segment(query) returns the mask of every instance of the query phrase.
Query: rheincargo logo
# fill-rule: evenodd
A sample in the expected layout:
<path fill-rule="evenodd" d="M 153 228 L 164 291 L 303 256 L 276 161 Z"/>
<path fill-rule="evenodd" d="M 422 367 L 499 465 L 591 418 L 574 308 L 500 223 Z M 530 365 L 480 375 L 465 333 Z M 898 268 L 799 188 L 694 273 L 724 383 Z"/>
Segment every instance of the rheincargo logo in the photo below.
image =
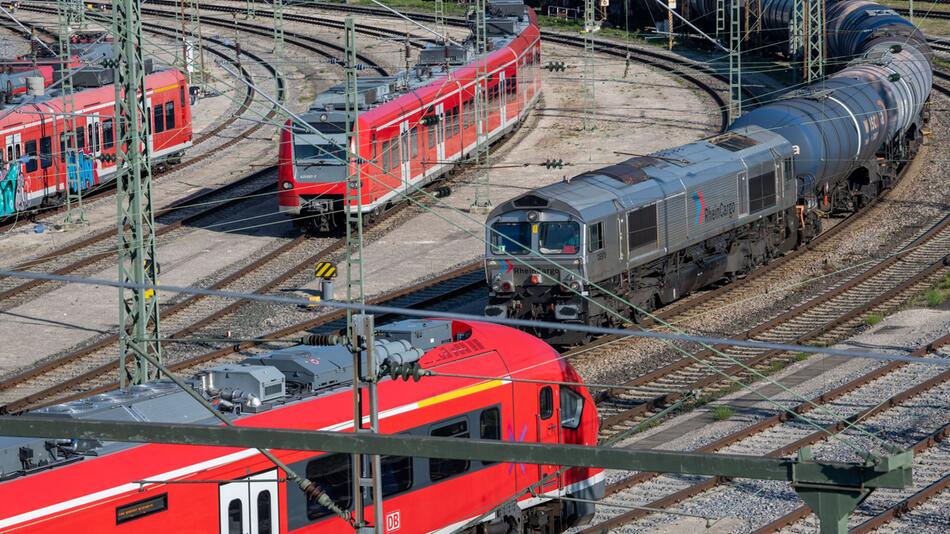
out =
<path fill-rule="evenodd" d="M 721 203 L 715 206 L 707 207 L 701 191 L 697 189 L 693 196 L 694 201 L 696 204 L 696 216 L 694 220 L 694 225 L 701 225 L 708 221 L 711 222 L 723 218 L 732 218 L 736 212 L 736 202 Z"/>
<path fill-rule="evenodd" d="M 697 189 L 693 196 L 693 198 L 696 204 L 696 218 L 693 224 L 699 225 L 703 223 L 705 217 L 704 213 L 705 209 L 705 202 L 702 195 L 701 191 Z"/>

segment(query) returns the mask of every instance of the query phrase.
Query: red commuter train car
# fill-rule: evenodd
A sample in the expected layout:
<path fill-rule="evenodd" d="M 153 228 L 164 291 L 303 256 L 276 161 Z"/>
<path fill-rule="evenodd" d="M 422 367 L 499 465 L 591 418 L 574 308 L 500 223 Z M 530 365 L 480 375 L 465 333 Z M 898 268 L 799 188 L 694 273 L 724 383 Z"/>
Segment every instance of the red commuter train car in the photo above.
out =
<path fill-rule="evenodd" d="M 59 203 L 65 195 L 67 184 L 65 128 L 72 123 L 64 117 L 64 102 L 60 95 L 53 93 L 45 96 L 27 96 L 16 99 L 0 109 L 0 166 L 6 176 L 10 165 L 18 165 L 14 183 L 7 183 L 0 174 L 0 181 L 4 181 L 4 196 L 0 205 L 0 217 L 12 215 L 20 211 Z M 191 112 L 189 90 L 184 76 L 176 69 L 167 69 L 148 74 L 145 80 L 149 104 L 150 143 L 153 163 L 179 160 L 192 141 Z M 77 148 L 91 164 L 91 175 L 85 180 L 73 180 L 73 187 L 87 188 L 110 180 L 115 171 L 115 161 L 105 162 L 101 156 L 115 154 L 114 100 L 115 88 L 111 83 L 77 91 L 74 95 Z"/>
<path fill-rule="evenodd" d="M 186 532 L 236 534 L 280 534 L 288 532 L 353 532 L 352 526 L 306 496 L 294 485 L 280 482 L 284 474 L 254 449 L 152 444 L 109 443 L 0 437 L 0 532 L 58 533 L 65 532 Z M 599 425 L 594 403 L 586 388 L 557 382 L 581 382 L 576 372 L 548 344 L 515 329 L 485 323 L 441 320 L 408 320 L 378 328 L 377 354 L 397 355 L 401 361 L 417 361 L 422 368 L 485 378 L 423 377 L 419 382 L 383 379 L 378 386 L 381 431 L 386 433 L 547 443 L 596 445 Z M 478 532 L 555 532 L 589 521 L 595 510 L 591 503 L 557 499 L 558 495 L 598 500 L 604 492 L 603 471 L 597 469 L 422 458 L 383 456 L 381 473 L 386 533 L 450 532 L 483 515 Z M 191 380 L 194 387 L 242 425 L 271 428 L 316 429 L 347 432 L 352 428 L 352 354 L 341 345 L 293 347 L 208 370 Z M 217 424 L 205 410 L 167 379 L 32 412 L 32 416 Z M 280 459 L 324 489 L 340 508 L 352 511 L 351 455 L 274 450 Z M 523 491 L 547 474 L 551 480 L 533 493 Z M 485 514 L 508 500 L 500 514 Z"/>
<path fill-rule="evenodd" d="M 476 145 L 475 87 L 481 65 L 485 65 L 488 103 L 487 139 L 492 142 L 517 127 L 540 96 L 540 34 L 534 11 L 519 0 L 491 1 L 486 22 L 491 51 L 482 57 L 474 54 L 474 39 L 467 40 L 463 46 L 448 44 L 430 46 L 420 52 L 419 62 L 409 70 L 392 77 L 360 77 L 359 149 L 362 184 L 362 211 L 374 217 L 398 201 L 398 195 L 416 189 L 442 176 L 472 152 Z M 346 178 L 352 169 L 346 164 L 345 105 L 343 86 L 336 86 L 320 94 L 308 112 L 301 116 L 316 131 L 288 122 L 281 134 L 279 149 L 279 209 L 297 216 L 297 221 L 326 232 L 342 225 Z"/>

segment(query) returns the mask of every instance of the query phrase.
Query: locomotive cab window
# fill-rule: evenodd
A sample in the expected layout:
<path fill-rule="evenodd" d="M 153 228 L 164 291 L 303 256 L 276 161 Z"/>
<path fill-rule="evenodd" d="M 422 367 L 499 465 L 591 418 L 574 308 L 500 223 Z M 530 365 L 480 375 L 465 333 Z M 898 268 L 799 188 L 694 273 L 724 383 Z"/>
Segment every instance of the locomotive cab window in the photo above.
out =
<path fill-rule="evenodd" d="M 599 222 L 589 225 L 588 230 L 588 252 L 594 252 L 604 248 L 604 222 Z"/>
<path fill-rule="evenodd" d="M 243 525 L 243 509 L 240 499 L 232 499 L 228 506 L 228 534 L 243 534 L 244 530 Z"/>
<path fill-rule="evenodd" d="M 544 386 L 539 393 L 539 414 L 542 420 L 549 419 L 553 414 L 553 409 L 554 405 L 553 400 L 553 389 L 549 386 Z"/>
<path fill-rule="evenodd" d="M 351 456 L 346 454 L 332 454 L 318 458 L 307 463 L 306 470 L 306 478 L 323 489 L 336 505 L 343 509 L 349 508 L 351 501 Z M 307 516 L 311 521 L 331 514 L 330 510 L 319 504 L 314 500 L 307 500 Z"/>
<path fill-rule="evenodd" d="M 764 174 L 752 178 L 748 180 L 749 196 L 749 212 L 754 213 L 774 206 L 776 201 L 775 172 L 772 170 Z"/>
<path fill-rule="evenodd" d="M 566 221 L 561 222 L 545 222 L 540 224 L 540 233 L 539 248 L 541 253 L 546 254 L 574 254 L 578 253 L 580 237 L 579 226 L 576 222 Z"/>
<path fill-rule="evenodd" d="M 570 429 L 577 429 L 580 425 L 584 404 L 584 400 L 582 396 L 571 389 L 562 385 L 560 388 L 560 408 L 561 426 Z"/>
<path fill-rule="evenodd" d="M 79 125 L 76 129 L 77 148 L 81 150 L 85 148 L 86 144 L 86 138 L 85 127 Z"/>
<path fill-rule="evenodd" d="M 529 223 L 525 222 L 497 222 L 492 227 L 491 238 L 492 254 L 502 254 L 523 255 L 527 253 L 531 246 L 531 229 Z"/>
<path fill-rule="evenodd" d="M 656 205 L 655 204 L 628 212 L 627 216 L 628 232 L 628 245 L 630 250 L 634 250 L 646 246 L 656 246 L 657 240 L 657 212 Z"/>
<path fill-rule="evenodd" d="M 470 464 L 469 460 L 447 459 L 430 458 L 429 462 L 430 480 L 434 482 L 440 480 L 468 471 Z M 467 420 L 461 419 L 432 429 L 430 435 L 434 437 L 442 437 L 461 438 L 466 439 L 470 437 Z"/>

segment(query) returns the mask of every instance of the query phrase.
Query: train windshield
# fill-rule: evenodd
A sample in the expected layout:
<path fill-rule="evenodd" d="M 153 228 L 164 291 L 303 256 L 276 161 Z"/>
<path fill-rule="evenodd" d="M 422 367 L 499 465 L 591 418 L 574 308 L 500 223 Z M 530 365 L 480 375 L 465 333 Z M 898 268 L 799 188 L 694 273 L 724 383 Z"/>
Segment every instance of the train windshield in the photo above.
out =
<path fill-rule="evenodd" d="M 492 254 L 507 254 L 520 255 L 527 254 L 531 245 L 531 233 L 530 224 L 526 222 L 515 222 L 505 223 L 499 222 L 492 226 L 491 238 Z"/>
<path fill-rule="evenodd" d="M 333 163 L 344 164 L 346 160 L 346 153 L 345 144 L 327 143 L 312 144 L 308 143 L 302 143 L 298 142 L 294 147 L 294 152 L 295 158 L 299 161 L 307 161 L 318 160 Z"/>
<path fill-rule="evenodd" d="M 559 222 L 542 222 L 540 225 L 540 238 L 539 242 L 540 252 L 544 254 L 577 254 L 580 244 L 580 237 L 579 226 L 576 222 L 564 221 Z"/>

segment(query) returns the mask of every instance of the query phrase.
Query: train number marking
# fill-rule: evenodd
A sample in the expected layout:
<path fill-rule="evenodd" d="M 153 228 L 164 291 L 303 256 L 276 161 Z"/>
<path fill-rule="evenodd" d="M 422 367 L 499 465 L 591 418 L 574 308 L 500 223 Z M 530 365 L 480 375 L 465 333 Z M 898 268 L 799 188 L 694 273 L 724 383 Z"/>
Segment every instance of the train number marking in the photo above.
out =
<path fill-rule="evenodd" d="M 399 530 L 401 526 L 401 520 L 400 511 L 398 510 L 387 514 L 385 518 L 385 532 L 393 532 Z"/>

